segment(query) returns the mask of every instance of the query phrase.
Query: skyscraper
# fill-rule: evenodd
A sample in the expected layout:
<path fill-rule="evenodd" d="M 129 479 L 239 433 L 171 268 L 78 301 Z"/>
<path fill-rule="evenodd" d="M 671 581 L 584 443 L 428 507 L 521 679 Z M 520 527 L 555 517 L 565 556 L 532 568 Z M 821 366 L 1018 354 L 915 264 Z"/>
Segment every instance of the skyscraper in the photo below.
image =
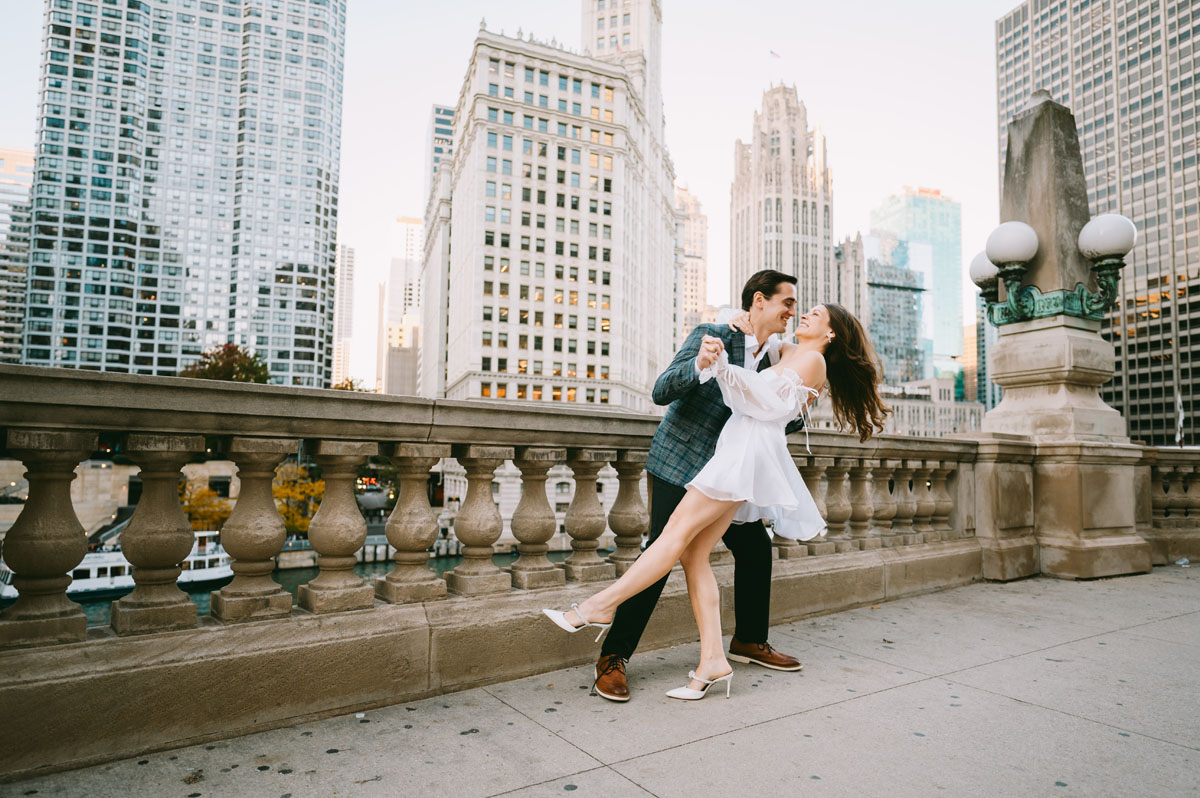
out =
<path fill-rule="evenodd" d="M 34 155 L 31 151 L 0 147 L 0 362 L 16 363 L 20 361 L 22 332 L 26 298 L 30 235 L 31 202 L 30 193 L 33 177 Z"/>
<path fill-rule="evenodd" d="M 681 235 L 684 263 L 679 282 L 680 298 L 680 343 L 694 327 L 701 323 L 707 306 L 707 217 L 703 212 L 699 199 L 690 193 L 686 186 L 676 184 L 675 197 L 676 208 L 681 214 Z"/>
<path fill-rule="evenodd" d="M 349 376 L 349 362 L 353 331 L 354 281 L 355 249 L 342 244 L 337 250 L 334 325 L 333 348 L 332 383 L 337 384 Z"/>
<path fill-rule="evenodd" d="M 1133 220 L 1140 234 L 1120 279 L 1118 304 L 1109 312 L 1101 332 L 1116 348 L 1116 375 L 1101 389 L 1104 400 L 1125 415 L 1130 437 L 1156 445 L 1174 445 L 1179 401 L 1184 409 L 1183 444 L 1196 444 L 1199 374 L 1191 365 L 1200 351 L 1200 338 L 1189 335 L 1188 321 L 1200 311 L 1200 285 L 1195 285 L 1200 257 L 1200 213 L 1195 195 L 1200 187 L 1195 116 L 1199 102 L 1193 84 L 1198 65 L 1191 42 L 1195 14 L 1191 4 L 1138 0 L 1078 4 L 1029 0 L 996 21 L 996 40 L 999 168 L 1003 170 L 1009 122 L 1037 88 L 1047 89 L 1055 100 L 1071 108 L 1076 118 L 1092 213 L 1122 213 Z"/>
<path fill-rule="evenodd" d="M 448 163 L 452 160 L 453 142 L 454 107 L 434 104 L 427 130 L 425 182 L 423 196 L 428 199 L 438 166 L 444 162 Z"/>
<path fill-rule="evenodd" d="M 386 393 L 416 394 L 417 390 L 417 349 L 420 339 L 421 301 L 420 271 L 424 237 L 424 227 L 421 220 L 413 217 L 399 217 L 393 222 L 390 234 L 390 249 L 393 254 L 387 278 L 379 287 L 380 291 L 377 342 L 377 390 Z M 397 353 L 390 350 L 403 348 L 413 350 L 407 353 Z"/>
<path fill-rule="evenodd" d="M 832 222 L 832 178 L 828 163 L 825 140 L 819 127 L 809 130 L 806 106 L 798 100 L 795 87 L 777 86 L 764 92 L 761 112 L 755 112 L 752 134 L 748 143 L 735 142 L 734 177 L 731 189 L 730 226 L 731 297 L 738 305 L 742 287 L 751 274 L 763 269 L 775 269 L 798 277 L 797 294 L 799 306 L 805 309 L 826 299 L 836 285 L 836 268 L 833 255 Z"/>
<path fill-rule="evenodd" d="M 257 351 L 267 361 L 273 383 L 324 386 L 331 376 L 334 267 L 346 5 L 344 0 L 210 0 L 115 0 L 96 5 L 63 0 L 46 5 L 30 281 L 23 358 L 28 364 L 168 375 L 196 360 L 205 348 L 232 341 Z"/>
<path fill-rule="evenodd" d="M 661 14 L 657 0 L 637 0 L 601 11 L 598 0 L 583 0 L 583 54 L 572 53 L 557 45 L 479 30 L 455 114 L 452 170 L 440 169 L 426 214 L 427 236 L 422 277 L 423 327 L 420 390 L 424 396 L 476 397 L 611 404 L 642 411 L 651 409 L 649 386 L 671 356 L 677 326 L 673 299 L 678 266 L 672 166 L 663 143 L 660 64 Z"/>
<path fill-rule="evenodd" d="M 962 314 L 961 205 L 935 189 L 905 187 L 902 192 L 888 197 L 870 215 L 872 232 L 893 236 L 910 244 L 924 243 L 931 247 L 932 259 L 928 273 L 923 273 L 925 293 L 922 300 L 924 321 L 922 334 L 927 340 L 925 347 L 933 356 L 927 359 L 925 377 L 940 376 L 962 370 L 958 360 L 963 356 Z"/>

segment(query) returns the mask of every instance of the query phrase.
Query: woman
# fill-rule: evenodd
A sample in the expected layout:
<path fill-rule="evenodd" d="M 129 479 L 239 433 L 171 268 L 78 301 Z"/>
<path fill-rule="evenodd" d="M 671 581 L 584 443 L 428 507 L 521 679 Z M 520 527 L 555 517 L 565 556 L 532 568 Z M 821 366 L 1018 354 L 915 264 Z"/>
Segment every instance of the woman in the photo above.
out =
<path fill-rule="evenodd" d="M 560 627 L 572 633 L 589 626 L 607 630 L 618 605 L 668 573 L 677 560 L 683 565 L 701 640 L 701 660 L 687 686 L 668 691 L 670 697 L 692 700 L 704 697 L 711 685 L 724 681 L 728 698 L 732 673 L 722 645 L 718 587 L 708 557 L 731 522 L 771 519 L 775 533 L 802 541 L 818 535 L 825 525 L 788 452 L 784 428 L 828 386 L 836 423 L 855 430 L 863 442 L 882 427 L 887 410 L 877 393 L 879 375 L 872 346 L 856 317 L 837 304 L 818 305 L 799 317 L 793 343 L 784 343 L 777 364 L 758 373 L 730 364 L 723 350 L 716 364 L 701 373 L 701 381 L 716 378 L 732 414 L 721 433 L 713 457 L 687 487 L 687 492 L 659 537 L 618 581 L 568 611 L 542 610 Z M 702 346 L 721 348 L 721 340 L 706 336 Z"/>

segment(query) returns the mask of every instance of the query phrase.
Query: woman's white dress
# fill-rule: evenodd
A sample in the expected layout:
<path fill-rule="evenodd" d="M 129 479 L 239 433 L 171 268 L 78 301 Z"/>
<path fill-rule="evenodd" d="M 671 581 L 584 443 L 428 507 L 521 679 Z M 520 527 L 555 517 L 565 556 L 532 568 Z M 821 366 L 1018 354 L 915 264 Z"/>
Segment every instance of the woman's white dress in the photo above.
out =
<path fill-rule="evenodd" d="M 791 539 L 808 540 L 822 533 L 826 525 L 787 448 L 785 428 L 788 423 L 804 413 L 810 396 L 818 395 L 817 391 L 803 384 L 801 377 L 791 369 L 775 368 L 757 372 L 728 363 L 727 353 L 722 352 L 716 364 L 700 373 L 701 383 L 716 378 L 724 401 L 733 413 L 721 431 L 713 456 L 687 487 L 694 487 L 713 499 L 744 502 L 734 517 L 733 523 L 743 523 L 761 519 L 771 521 L 774 533 Z"/>

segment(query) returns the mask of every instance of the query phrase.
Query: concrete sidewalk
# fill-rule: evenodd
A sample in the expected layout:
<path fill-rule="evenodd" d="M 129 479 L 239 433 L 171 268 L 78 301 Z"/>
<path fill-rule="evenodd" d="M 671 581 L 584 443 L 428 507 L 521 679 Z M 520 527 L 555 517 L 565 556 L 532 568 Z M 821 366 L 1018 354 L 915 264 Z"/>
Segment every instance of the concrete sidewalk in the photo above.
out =
<path fill-rule="evenodd" d="M 1200 569 L 1168 566 L 1142 576 L 1079 583 L 1040 578 L 1006 584 L 980 584 L 774 627 L 771 642 L 806 663 L 800 675 L 737 664 L 731 701 L 715 693 L 699 703 L 674 702 L 662 693 L 683 683 L 699 652 L 695 644 L 636 655 L 629 667 L 633 700 L 621 706 L 589 695 L 591 667 L 575 668 L 353 715 L 2 785 L 2 796 L 263 796 L 270 798 L 321 796 L 687 796 L 959 796 L 1168 796 L 1200 794 Z"/>

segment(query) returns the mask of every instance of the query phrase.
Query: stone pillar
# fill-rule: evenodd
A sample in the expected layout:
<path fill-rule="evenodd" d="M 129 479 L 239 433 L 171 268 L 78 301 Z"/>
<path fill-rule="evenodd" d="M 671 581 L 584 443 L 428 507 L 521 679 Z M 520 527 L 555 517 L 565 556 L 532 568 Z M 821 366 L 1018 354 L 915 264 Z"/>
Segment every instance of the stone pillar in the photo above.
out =
<path fill-rule="evenodd" d="M 824 493 L 821 488 L 821 478 L 827 468 L 833 465 L 835 459 L 826 457 L 796 457 L 795 461 L 807 488 L 812 496 L 823 519 L 827 519 L 827 510 Z M 828 541 L 826 531 L 804 544 L 807 548 L 809 556 L 834 554 L 837 550 L 836 544 Z"/>
<path fill-rule="evenodd" d="M 441 444 L 421 443 L 382 444 L 381 449 L 398 471 L 399 491 L 394 508 L 386 524 L 386 535 L 391 546 L 395 549 L 393 560 L 395 564 L 389 573 L 375 579 L 375 596 L 384 601 L 396 604 L 442 598 L 447 595 L 446 582 L 429 568 L 429 547 L 438 539 L 439 527 L 428 499 L 428 480 L 430 469 L 441 459 L 450 456 L 450 446 Z"/>
<path fill-rule="evenodd" d="M 1033 535 L 1034 515 L 1033 461 L 1036 446 L 1027 439 L 1014 436 L 993 435 L 979 439 L 975 466 L 976 532 L 982 551 L 982 574 L 985 579 L 1007 581 L 1039 573 L 1038 542 Z"/>
<path fill-rule="evenodd" d="M 128 456 L 141 468 L 140 475 L 143 486 L 141 498 L 121 537 L 122 553 L 133 566 L 134 591 L 111 604 L 111 625 L 118 635 L 147 633 L 195 627 L 197 620 L 197 608 L 188 595 L 176 585 L 183 563 L 195 545 L 194 533 L 180 503 L 179 488 L 182 466 L 205 449 L 204 437 L 196 435 L 129 434 L 126 443 Z"/>
<path fill-rule="evenodd" d="M 892 528 L 892 520 L 897 510 L 897 503 L 888 487 L 893 474 L 900 464 L 897 460 L 879 459 L 872 471 L 872 503 L 873 511 L 869 533 L 872 538 L 878 539 L 882 547 L 891 547 L 895 545 L 895 534 Z"/>
<path fill-rule="evenodd" d="M 503 521 L 492 495 L 492 484 L 496 470 L 505 460 L 514 458 L 515 453 L 512 447 L 457 444 L 452 447 L 453 456 L 465 469 L 468 482 L 467 494 L 455 519 L 454 534 L 463 545 L 463 562 L 445 575 L 449 591 L 459 595 L 469 596 L 509 591 L 512 587 L 512 575 L 499 569 L 492 560 L 494 543 L 498 540 L 503 530 Z"/>
<path fill-rule="evenodd" d="M 1087 185 L 1077 135 L 1077 123 L 1070 111 L 1040 90 L 1010 123 L 1001 204 L 1001 221 L 1022 221 L 1036 230 L 1039 248 L 1020 274 L 1022 294 L 1012 300 L 1030 311 L 1021 320 L 999 325 L 999 341 L 990 353 L 989 376 L 1005 389 L 1002 401 L 985 415 L 981 429 L 988 434 L 1025 436 L 1037 444 L 1032 475 L 1033 527 L 1041 573 L 1067 578 L 1091 578 L 1149 571 L 1151 546 L 1137 534 L 1134 518 L 1134 483 L 1140 447 L 1130 445 L 1123 417 L 1100 398 L 1098 388 L 1113 377 L 1114 346 L 1098 334 L 1102 323 L 1062 297 L 1077 296 L 1081 285 L 1089 300 L 1098 299 L 1096 275 L 1078 247 L 1079 233 L 1089 220 Z M 1027 293 L 1032 286 L 1044 300 Z"/>
<path fill-rule="evenodd" d="M 607 560 L 614 565 L 618 576 L 624 573 L 641 553 L 642 536 L 649 532 L 649 513 L 641 498 L 640 487 L 648 452 L 644 450 L 621 450 L 613 464 L 618 473 L 619 485 L 618 495 L 609 512 L 608 523 L 615 536 L 615 550 Z"/>
<path fill-rule="evenodd" d="M 862 549 L 880 548 L 881 543 L 879 537 L 872 537 L 870 533 L 870 523 L 873 516 L 872 485 L 872 473 L 878 466 L 878 461 L 869 459 L 855 459 L 849 473 L 851 514 L 849 520 L 850 535 L 855 548 Z"/>
<path fill-rule="evenodd" d="M 221 544 L 232 557 L 233 581 L 223 588 L 210 594 L 211 615 L 223 621 L 232 622 L 289 616 L 292 608 L 292 596 L 272 578 L 275 560 L 287 537 L 286 529 L 275 504 L 272 487 L 276 467 L 295 447 L 295 440 L 234 437 L 227 452 L 237 465 L 240 490 L 235 506 L 221 530 Z"/>
<path fill-rule="evenodd" d="M 0 612 L 0 646 L 24 646 L 81 641 L 85 638 L 87 624 L 83 609 L 65 596 L 73 569 L 81 562 L 87 551 L 86 535 L 73 508 L 70 492 L 76 466 L 97 448 L 97 434 L 84 432 L 30 430 L 14 428 L 8 431 L 7 444 L 9 451 L 24 464 L 29 485 L 28 499 L 3 541 L 3 557 L 14 574 L 12 581 L 19 594 L 15 602 Z"/>
<path fill-rule="evenodd" d="M 573 472 L 575 483 L 574 495 L 565 518 L 566 531 L 571 538 L 573 552 L 565 562 L 567 580 L 582 582 L 601 581 L 615 578 L 616 573 L 614 565 L 599 558 L 597 554 L 598 540 L 606 528 L 606 521 L 601 504 L 596 493 L 597 474 L 605 464 L 616 459 L 617 452 L 613 450 L 597 449 L 569 449 L 567 461 Z"/>
<path fill-rule="evenodd" d="M 565 584 L 565 572 L 549 560 L 546 554 L 549 549 L 547 542 L 555 535 L 557 523 L 546 494 L 547 472 L 557 463 L 566 459 L 566 448 L 518 447 L 513 462 L 520 469 L 522 477 L 521 497 L 511 521 L 512 532 L 519 542 L 518 546 L 519 558 L 512 564 L 512 585 L 520 590 L 559 586 Z"/>
<path fill-rule="evenodd" d="M 949 540 L 955 537 L 955 532 L 949 521 L 953 508 L 953 500 L 948 489 L 947 479 L 954 471 L 955 463 L 945 461 L 937 462 L 931 473 L 932 491 L 934 506 L 931 522 L 932 528 L 932 534 L 936 535 L 936 540 Z"/>
<path fill-rule="evenodd" d="M 916 502 L 910 482 L 916 469 L 922 461 L 902 460 L 893 473 L 893 493 L 896 509 L 892 524 L 895 545 L 910 545 L 918 541 L 914 532 L 912 520 L 915 514 Z"/>
<path fill-rule="evenodd" d="M 921 464 L 914 470 L 913 479 L 913 492 L 915 496 L 915 513 L 913 521 L 914 532 L 918 537 L 917 542 L 933 543 L 939 541 L 939 536 L 934 533 L 932 518 L 936 508 L 936 500 L 930 481 L 933 472 L 938 465 L 937 461 L 917 461 Z"/>
<path fill-rule="evenodd" d="M 357 478 L 357 468 L 378 451 L 378 444 L 356 441 L 318 440 L 311 456 L 320 468 L 325 487 L 321 504 L 310 522 L 308 536 L 313 549 L 317 554 L 318 575 L 298 588 L 298 605 L 313 613 L 326 613 L 373 608 L 375 590 L 353 571 L 357 563 L 356 553 L 363 547 L 367 534 L 366 522 L 355 500 L 354 490 Z"/>
<path fill-rule="evenodd" d="M 826 506 L 826 519 L 828 526 L 827 539 L 835 544 L 838 554 L 856 549 L 850 538 L 846 523 L 851 516 L 852 509 L 847 492 L 847 475 L 856 461 L 854 459 L 838 458 L 825 470 L 826 484 L 825 502 Z"/>

